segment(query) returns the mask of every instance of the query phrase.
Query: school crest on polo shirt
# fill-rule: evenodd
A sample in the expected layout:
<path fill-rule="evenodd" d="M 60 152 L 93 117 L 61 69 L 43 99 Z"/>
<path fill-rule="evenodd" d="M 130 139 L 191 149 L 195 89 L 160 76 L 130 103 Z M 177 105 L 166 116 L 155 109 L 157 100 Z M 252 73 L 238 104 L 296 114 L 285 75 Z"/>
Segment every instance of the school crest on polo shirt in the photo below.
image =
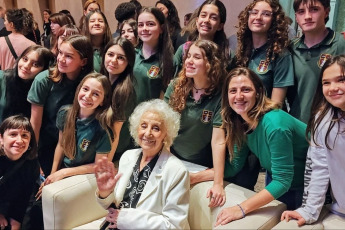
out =
<path fill-rule="evenodd" d="M 268 70 L 269 65 L 269 61 L 263 60 L 261 60 L 257 68 L 257 72 L 261 74 L 263 74 L 267 72 Z"/>
<path fill-rule="evenodd" d="M 148 69 L 147 76 L 152 79 L 153 79 L 157 78 L 159 73 L 160 69 L 158 66 L 152 65 L 149 70 Z"/>
<path fill-rule="evenodd" d="M 84 139 L 83 139 L 79 147 L 80 147 L 80 148 L 84 153 L 86 151 L 91 142 L 90 140 Z"/>
<path fill-rule="evenodd" d="M 322 68 L 326 61 L 332 57 L 332 55 L 328 54 L 321 54 L 319 59 L 318 64 L 319 68 Z"/>
<path fill-rule="evenodd" d="M 201 118 L 201 121 L 204 123 L 209 123 L 212 119 L 213 115 L 213 111 L 205 110 L 203 110 Z"/>

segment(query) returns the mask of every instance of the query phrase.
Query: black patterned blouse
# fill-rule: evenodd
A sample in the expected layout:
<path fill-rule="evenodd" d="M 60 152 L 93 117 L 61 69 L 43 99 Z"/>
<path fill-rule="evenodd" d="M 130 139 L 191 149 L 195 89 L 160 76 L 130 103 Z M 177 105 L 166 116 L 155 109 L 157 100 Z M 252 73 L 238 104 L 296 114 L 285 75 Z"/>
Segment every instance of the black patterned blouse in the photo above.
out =
<path fill-rule="evenodd" d="M 160 154 L 157 154 L 140 172 L 140 164 L 143 154 L 142 152 L 139 156 L 137 161 L 134 167 L 133 172 L 127 185 L 124 195 L 123 199 L 120 203 L 120 208 L 136 208 L 138 202 L 146 184 L 147 180 L 148 180 L 155 165 L 158 159 Z"/>

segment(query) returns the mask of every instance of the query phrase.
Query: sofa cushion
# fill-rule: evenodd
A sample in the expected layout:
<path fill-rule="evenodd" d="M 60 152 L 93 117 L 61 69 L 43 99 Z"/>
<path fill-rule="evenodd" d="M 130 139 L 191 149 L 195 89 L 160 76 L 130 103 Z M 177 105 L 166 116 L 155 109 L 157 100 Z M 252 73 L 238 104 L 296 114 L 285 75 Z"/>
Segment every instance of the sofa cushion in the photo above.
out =
<path fill-rule="evenodd" d="M 197 184 L 191 188 L 190 200 L 189 221 L 191 229 L 212 229 L 214 223 L 218 214 L 223 208 L 233 206 L 240 203 L 256 194 L 256 193 L 252 191 L 233 184 L 225 184 L 225 189 L 227 201 L 223 207 L 208 208 L 209 200 L 206 196 L 207 192 L 213 185 L 213 181 L 210 181 Z M 248 214 L 245 218 L 231 222 L 225 225 L 216 227 L 216 229 L 269 229 L 276 225 L 280 220 L 281 213 L 286 209 L 286 205 L 278 201 L 274 200 L 260 209 Z"/>
<path fill-rule="evenodd" d="M 97 202 L 95 198 L 96 184 L 96 179 L 93 173 L 82 175 L 73 176 L 48 185 L 43 188 L 42 196 L 42 200 L 44 224 L 45 229 L 69 229 L 76 227 L 105 216 L 107 213 Z"/>

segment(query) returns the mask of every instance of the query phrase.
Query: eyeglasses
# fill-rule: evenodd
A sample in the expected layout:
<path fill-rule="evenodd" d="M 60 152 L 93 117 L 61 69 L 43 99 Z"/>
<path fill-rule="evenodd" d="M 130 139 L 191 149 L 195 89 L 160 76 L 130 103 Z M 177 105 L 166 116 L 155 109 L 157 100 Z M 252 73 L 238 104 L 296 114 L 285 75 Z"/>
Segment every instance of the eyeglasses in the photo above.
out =
<path fill-rule="evenodd" d="M 270 11 L 263 11 L 260 13 L 260 17 L 264 16 L 262 17 L 266 18 L 269 18 L 274 14 Z M 249 15 L 253 17 L 255 17 L 259 15 L 259 11 L 257 10 L 252 10 L 248 11 Z"/>

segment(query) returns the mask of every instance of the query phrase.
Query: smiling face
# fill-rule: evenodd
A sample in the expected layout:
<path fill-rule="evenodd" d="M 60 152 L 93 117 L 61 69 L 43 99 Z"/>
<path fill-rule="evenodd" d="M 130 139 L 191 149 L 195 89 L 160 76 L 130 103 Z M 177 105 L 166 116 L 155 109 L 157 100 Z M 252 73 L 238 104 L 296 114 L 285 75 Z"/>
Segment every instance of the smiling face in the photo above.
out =
<path fill-rule="evenodd" d="M 328 17 L 330 10 L 329 8 L 325 9 L 323 5 L 318 1 L 314 1 L 313 5 L 301 3 L 298 9 L 295 13 L 296 21 L 301 28 L 304 34 L 305 33 L 320 33 L 324 31 L 326 27 L 325 24 L 325 19 Z"/>
<path fill-rule="evenodd" d="M 136 46 L 137 40 L 135 36 L 133 28 L 127 23 L 126 22 L 123 26 L 123 27 L 121 31 L 121 37 L 123 37 L 130 41 L 134 46 Z"/>
<path fill-rule="evenodd" d="M 30 143 L 31 135 L 29 131 L 22 129 L 18 128 L 20 129 L 7 129 L 2 136 L 1 134 L 0 137 L 0 142 L 3 147 L 4 152 L 5 154 L 10 160 L 15 161 L 21 158 L 23 154 L 27 151 L 28 148 Z"/>
<path fill-rule="evenodd" d="M 345 77 L 341 68 L 337 63 L 334 64 L 325 69 L 322 78 L 322 90 L 325 97 L 328 102 L 335 107 L 339 108 L 343 111 L 345 111 Z"/>
<path fill-rule="evenodd" d="M 200 48 L 196 46 L 193 44 L 190 48 L 188 52 L 187 57 L 185 61 L 186 77 L 193 78 L 198 77 L 202 77 L 207 78 L 208 70 L 207 66 L 208 62 L 205 57 L 204 51 Z"/>
<path fill-rule="evenodd" d="M 103 35 L 105 32 L 105 25 L 104 20 L 101 14 L 97 13 L 93 13 L 90 18 L 89 21 L 89 31 L 91 35 Z"/>
<path fill-rule="evenodd" d="M 147 111 L 142 115 L 138 129 L 138 143 L 143 150 L 143 153 L 147 155 L 152 156 L 158 153 L 162 148 L 164 144 L 163 142 L 167 134 L 166 128 L 165 128 L 163 119 L 161 118 L 159 114 L 155 112 Z"/>
<path fill-rule="evenodd" d="M 37 52 L 33 51 L 31 51 L 20 59 L 18 63 L 18 75 L 21 79 L 25 80 L 29 80 L 34 78 L 37 74 L 43 70 L 43 66 L 39 65 L 38 60 L 38 56 Z"/>
<path fill-rule="evenodd" d="M 60 46 L 59 51 L 57 58 L 57 64 L 58 68 L 61 73 L 65 73 L 70 80 L 74 80 L 78 77 L 82 67 L 87 63 L 87 59 L 86 58 L 82 59 L 81 58 L 80 54 L 67 42 L 63 42 Z"/>
<path fill-rule="evenodd" d="M 249 14 L 248 21 L 248 26 L 252 33 L 268 33 L 266 32 L 270 29 L 272 22 L 272 9 L 268 3 L 263 1 L 259 1 L 261 2 L 257 2 Z"/>
<path fill-rule="evenodd" d="M 209 40 L 213 40 L 215 33 L 223 28 L 223 23 L 220 22 L 220 19 L 218 7 L 212 4 L 207 4 L 202 7 L 202 8 L 196 22 L 197 29 L 199 33 L 199 38 L 202 39 Z"/>
<path fill-rule="evenodd" d="M 45 22 L 48 22 L 49 20 L 49 16 L 50 16 L 48 12 L 47 11 L 43 11 L 43 18 Z"/>
<path fill-rule="evenodd" d="M 89 78 L 82 85 L 78 94 L 78 102 L 80 106 L 80 113 L 83 114 L 91 114 L 95 111 L 97 107 L 101 105 L 102 106 L 104 98 L 104 90 L 102 84 L 97 79 L 93 78 Z"/>
<path fill-rule="evenodd" d="M 116 77 L 123 72 L 126 68 L 128 64 L 128 63 L 125 52 L 124 51 L 119 45 L 113 45 L 106 51 L 104 63 L 106 69 L 109 74 L 110 79 Z"/>
<path fill-rule="evenodd" d="M 248 113 L 254 106 L 256 102 L 256 91 L 253 82 L 247 77 L 243 75 L 239 75 L 239 76 L 234 77 L 230 80 L 228 88 L 228 101 L 231 108 L 238 114 L 248 123 L 250 123 L 250 119 L 248 117 Z"/>
<path fill-rule="evenodd" d="M 161 26 L 158 21 L 153 14 L 146 12 L 144 12 L 139 15 L 138 20 L 138 35 L 141 40 L 145 43 L 150 44 L 154 46 L 158 44 L 159 38 L 159 37 L 162 32 Z"/>

